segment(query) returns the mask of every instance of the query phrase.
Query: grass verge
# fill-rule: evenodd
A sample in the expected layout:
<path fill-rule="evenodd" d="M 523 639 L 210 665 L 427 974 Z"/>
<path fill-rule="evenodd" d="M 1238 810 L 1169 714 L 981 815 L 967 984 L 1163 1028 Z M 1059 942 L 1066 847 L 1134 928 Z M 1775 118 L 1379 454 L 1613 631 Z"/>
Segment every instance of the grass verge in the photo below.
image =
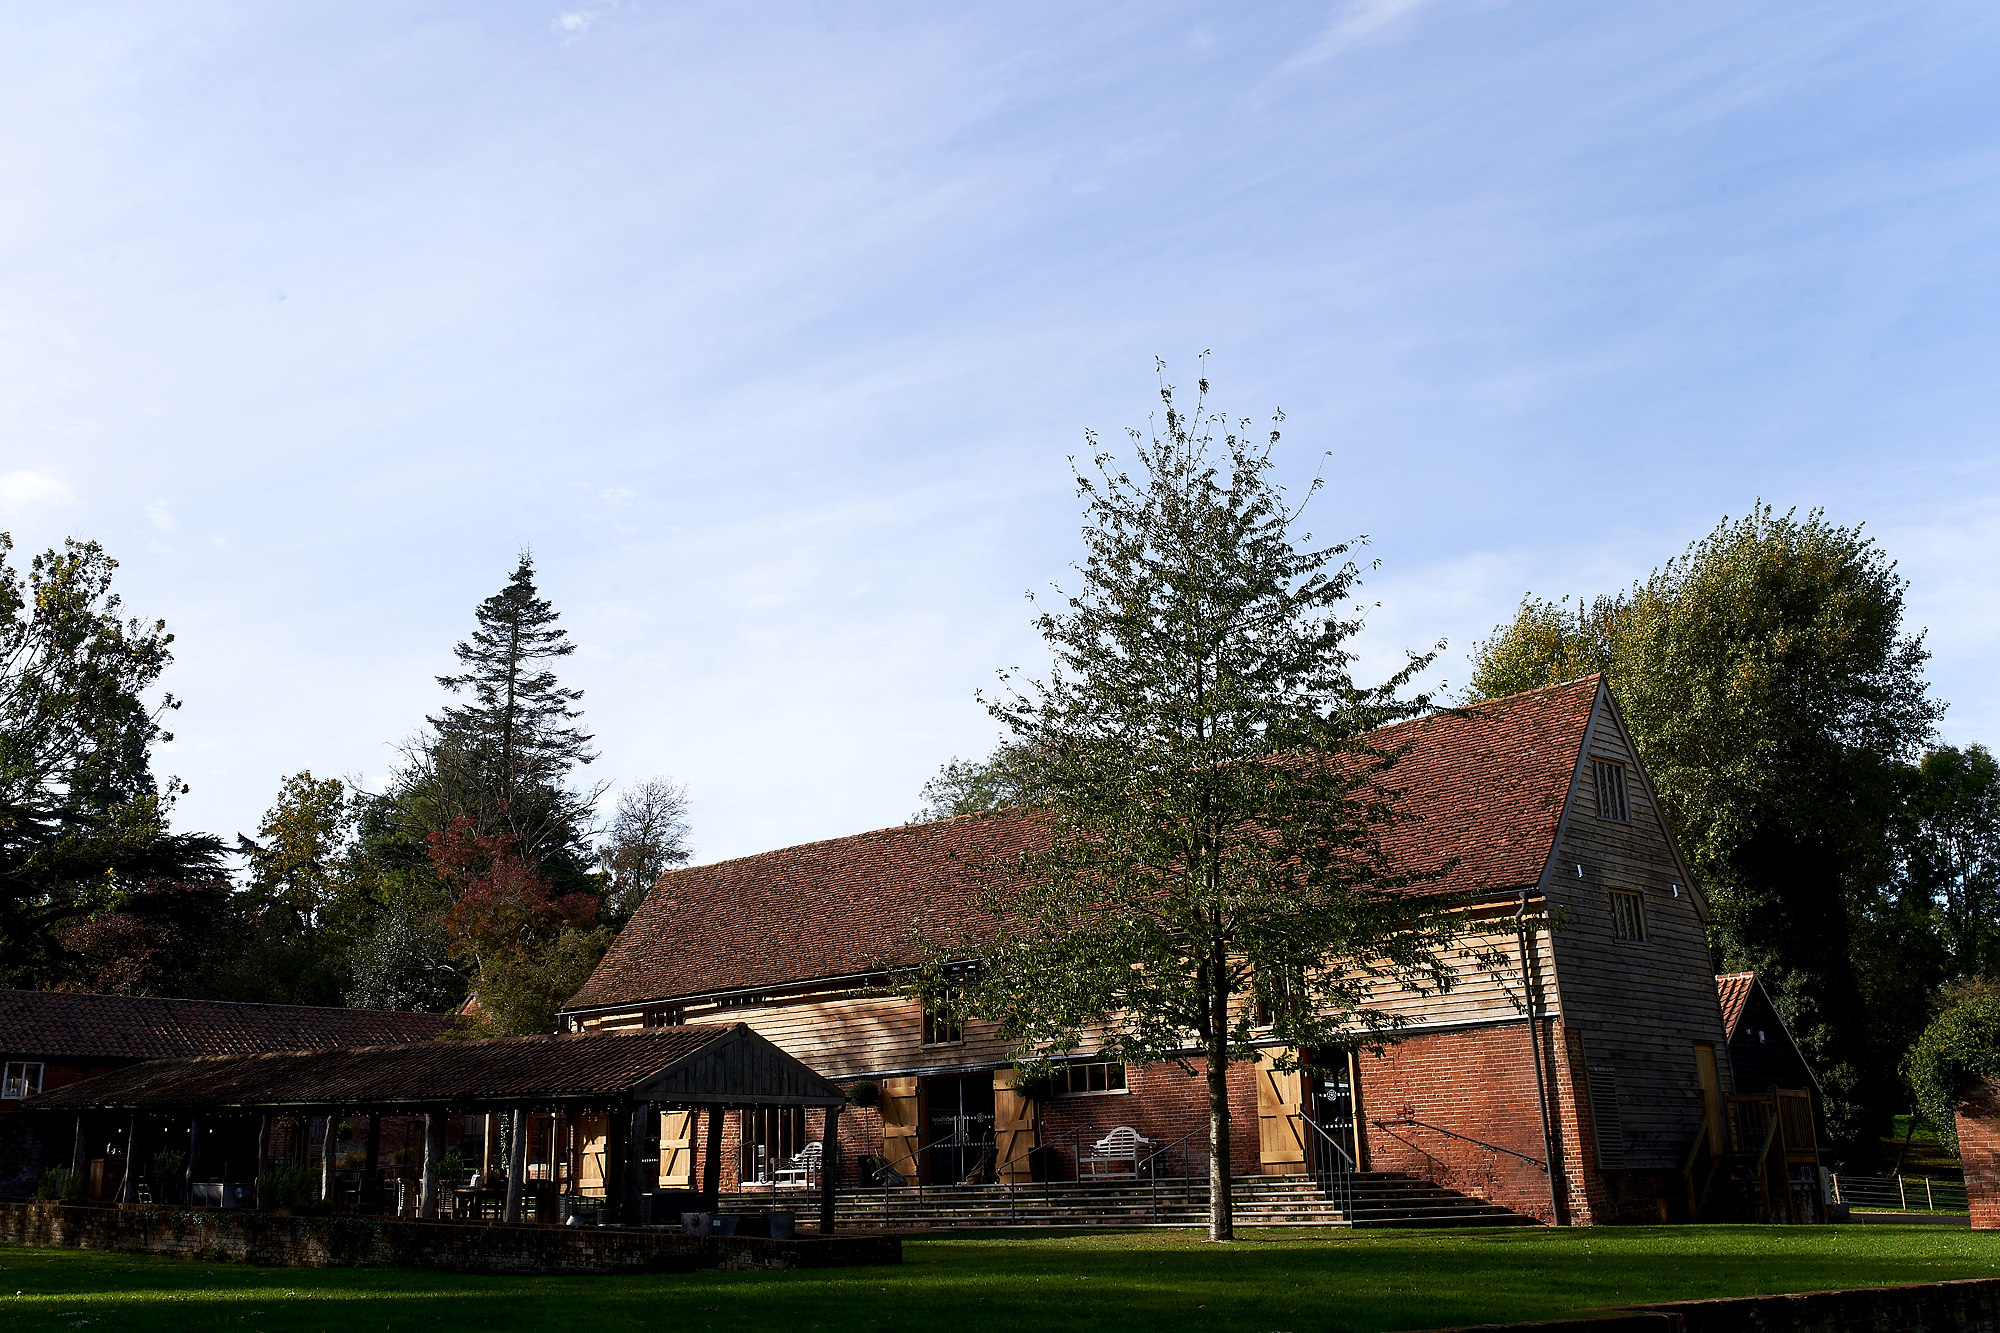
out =
<path fill-rule="evenodd" d="M 483 1277 L 381 1269 L 278 1269 L 93 1252 L 0 1248 L 0 1331 L 227 1329 L 251 1333 L 358 1330 L 419 1333 L 671 1329 L 681 1333 L 792 1330 L 832 1333 L 971 1333 L 1133 1328 L 1152 1333 L 1271 1333 L 1275 1330 L 1391 1330 L 1539 1318 L 1630 1302 L 2000 1276 L 2000 1236 L 1932 1227 L 1713 1227 L 1349 1232 L 1260 1230 L 1233 1246 L 1211 1246 L 1188 1233 L 1052 1233 L 908 1241 L 900 1268 L 629 1277 Z"/>

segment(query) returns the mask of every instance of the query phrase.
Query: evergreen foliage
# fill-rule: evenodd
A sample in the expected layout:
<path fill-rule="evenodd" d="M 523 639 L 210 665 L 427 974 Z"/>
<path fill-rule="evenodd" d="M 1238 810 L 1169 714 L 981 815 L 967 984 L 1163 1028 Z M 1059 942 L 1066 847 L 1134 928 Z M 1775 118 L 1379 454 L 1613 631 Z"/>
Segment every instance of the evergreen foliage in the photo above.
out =
<path fill-rule="evenodd" d="M 1369 982 L 1386 978 L 1429 990 L 1449 985 L 1450 917 L 1402 892 L 1410 882 L 1385 862 L 1378 836 L 1391 819 L 1394 754 L 1369 748 L 1363 733 L 1426 706 L 1397 694 L 1431 658 L 1419 656 L 1382 687 L 1360 687 L 1351 676 L 1360 571 L 1349 544 L 1314 547 L 1271 475 L 1275 428 L 1265 438 L 1211 411 L 1205 378 L 1185 412 L 1163 383 L 1164 431 L 1132 434 L 1139 476 L 1129 477 L 1091 436 L 1092 460 L 1074 473 L 1087 516 L 1079 587 L 1034 621 L 1056 659 L 1045 679 L 1002 673 L 1008 690 L 987 705 L 1034 761 L 1034 797 L 1053 834 L 1048 850 L 994 870 L 984 904 L 999 926 L 937 951 L 917 986 L 929 1002 L 997 1021 L 1028 1069 L 1099 1031 L 1109 1059 L 1173 1061 L 1195 1076 L 1188 1040 L 1198 1045 L 1211 1108 L 1212 1238 L 1231 1239 L 1228 1065 L 1252 1056 L 1252 992 L 1272 1017 L 1267 1035 L 1296 1050 L 1335 1050 L 1393 1030 L 1394 1020 L 1366 1005 Z"/>

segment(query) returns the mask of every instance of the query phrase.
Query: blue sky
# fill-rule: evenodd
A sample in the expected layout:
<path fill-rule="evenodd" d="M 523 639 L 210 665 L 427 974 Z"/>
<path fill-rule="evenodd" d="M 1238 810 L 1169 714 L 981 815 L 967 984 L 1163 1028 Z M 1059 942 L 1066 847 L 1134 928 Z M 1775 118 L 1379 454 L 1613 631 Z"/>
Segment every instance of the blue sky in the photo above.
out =
<path fill-rule="evenodd" d="M 180 635 L 170 686 L 187 700 L 160 765 L 190 781 L 183 826 L 248 832 L 287 772 L 379 778 L 440 693 L 431 680 L 526 543 L 581 649 L 571 661 L 612 785 L 664 773 L 689 782 L 703 860 L 900 822 L 939 761 L 985 751 L 995 731 L 970 697 L 1001 666 L 1038 660 L 1021 593 L 1058 577 L 1079 546 L 1066 462 L 1089 426 L 1112 438 L 1151 409 L 1155 355 L 1185 384 L 1205 347 L 1222 406 L 1288 416 L 1283 471 L 1301 483 L 1329 452 L 1322 535 L 1370 534 L 1380 558 L 1370 662 L 1449 638 L 1437 675 L 1462 682 L 1465 651 L 1530 591 L 1596 593 L 1626 584 L 1756 497 L 1869 525 L 1911 580 L 1911 625 L 1928 629 L 1947 739 L 2000 741 L 2000 434 L 2000 10 L 1982 3 L 1624 5 L 1426 0 L 1269 5 L 196 4 L 21 8 L 0 51 L 0 516 L 24 553 L 77 533 L 116 554 L 127 605 Z"/>

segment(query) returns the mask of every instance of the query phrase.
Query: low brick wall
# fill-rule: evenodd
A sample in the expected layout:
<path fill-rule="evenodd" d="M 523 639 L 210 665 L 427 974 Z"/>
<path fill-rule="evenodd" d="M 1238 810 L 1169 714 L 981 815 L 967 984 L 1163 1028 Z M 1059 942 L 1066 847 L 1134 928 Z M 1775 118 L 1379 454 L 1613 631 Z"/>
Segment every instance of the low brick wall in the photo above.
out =
<path fill-rule="evenodd" d="M 902 1242 L 894 1236 L 804 1237 L 792 1240 L 686 1235 L 646 1229 L 477 1225 L 352 1217 L 293 1217 L 265 1213 L 149 1206 L 83 1207 L 44 1203 L 0 1203 L 0 1242 L 37 1247 L 95 1249 L 240 1261 L 277 1266 L 396 1266 L 508 1274 L 608 1274 L 768 1268 L 829 1267 L 900 1263 Z"/>
<path fill-rule="evenodd" d="M 2000 1279 L 1974 1279 L 1925 1284 L 1666 1303 L 1621 1308 L 1578 1319 L 1475 1327 L 1519 1333 L 1734 1333 L 1932 1333 L 2000 1329 Z M 1466 1327 L 1432 1333 L 1470 1333 Z"/>
<path fill-rule="evenodd" d="M 1972 1225 L 1973 1229 L 2000 1229 L 2000 1096 L 1993 1081 L 1986 1081 L 1956 1108 L 1956 1127 Z"/>

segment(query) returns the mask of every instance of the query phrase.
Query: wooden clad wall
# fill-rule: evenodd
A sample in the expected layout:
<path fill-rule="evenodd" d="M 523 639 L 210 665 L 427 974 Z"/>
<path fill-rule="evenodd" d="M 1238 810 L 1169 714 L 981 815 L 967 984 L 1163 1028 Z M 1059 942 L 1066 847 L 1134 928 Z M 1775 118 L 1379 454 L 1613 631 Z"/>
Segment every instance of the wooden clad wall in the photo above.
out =
<path fill-rule="evenodd" d="M 1541 943 L 1553 954 L 1555 987 L 1566 1029 L 1580 1036 L 1589 1095 L 1618 1101 L 1598 1118 L 1621 1126 L 1625 1169 L 1676 1168 L 1702 1119 L 1702 1096 L 1695 1043 L 1723 1044 L 1723 1030 L 1711 959 L 1696 898 L 1671 849 L 1667 829 L 1639 774 L 1636 755 L 1606 695 L 1600 694 L 1587 742 L 1588 757 L 1623 765 L 1629 823 L 1601 816 L 1591 764 L 1581 763 L 1556 853 L 1543 888 L 1553 908 L 1566 909 L 1557 929 Z M 1642 941 L 1617 939 L 1611 891 L 1639 894 L 1648 936 Z"/>

